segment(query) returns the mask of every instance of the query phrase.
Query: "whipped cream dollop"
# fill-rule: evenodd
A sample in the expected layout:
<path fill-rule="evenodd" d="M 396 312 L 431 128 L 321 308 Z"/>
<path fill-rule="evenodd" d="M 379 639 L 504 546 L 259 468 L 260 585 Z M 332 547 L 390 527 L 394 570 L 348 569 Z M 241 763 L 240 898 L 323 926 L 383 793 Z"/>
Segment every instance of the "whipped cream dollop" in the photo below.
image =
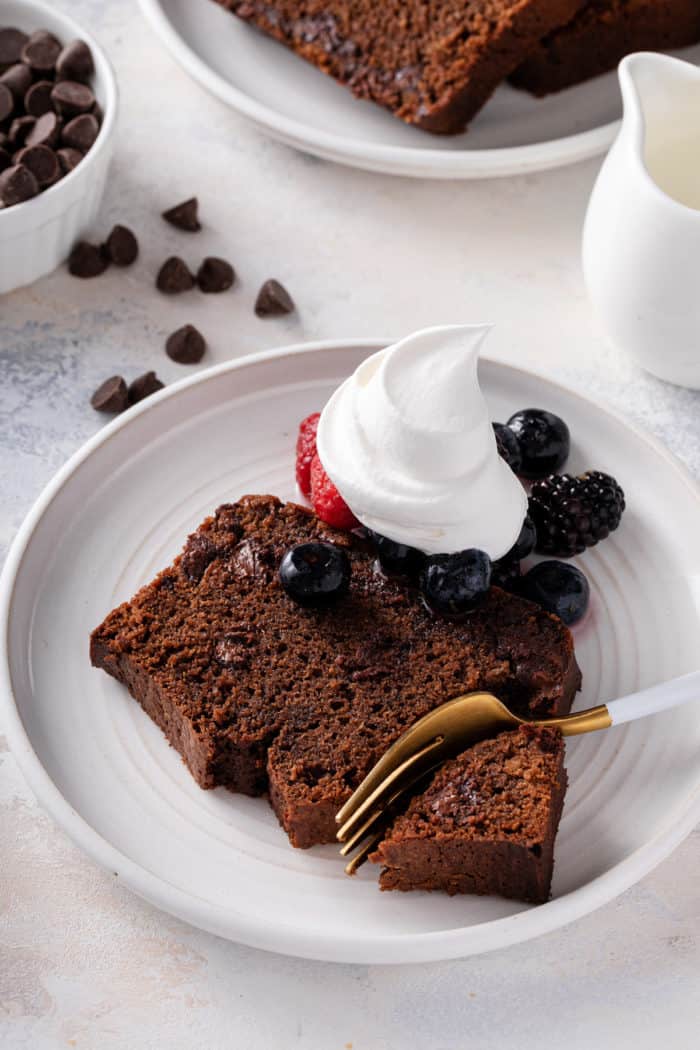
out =
<path fill-rule="evenodd" d="M 316 444 L 322 465 L 355 515 L 365 526 L 389 538 L 429 553 L 451 553 L 469 548 L 484 550 L 495 560 L 506 554 L 516 542 L 528 509 L 525 489 L 498 453 L 487 406 L 476 377 L 479 349 L 491 326 L 455 325 L 423 330 L 367 358 L 335 392 L 320 415 Z"/>

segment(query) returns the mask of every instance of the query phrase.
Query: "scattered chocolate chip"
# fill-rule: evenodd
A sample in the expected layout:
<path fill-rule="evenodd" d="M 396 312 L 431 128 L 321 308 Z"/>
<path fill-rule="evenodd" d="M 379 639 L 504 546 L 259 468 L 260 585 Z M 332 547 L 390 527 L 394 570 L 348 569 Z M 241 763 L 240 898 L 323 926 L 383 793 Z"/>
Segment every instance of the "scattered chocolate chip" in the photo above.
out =
<path fill-rule="evenodd" d="M 53 72 L 61 50 L 61 43 L 51 34 L 45 30 L 38 30 L 32 34 L 22 48 L 21 59 L 37 73 L 44 73 Z"/>
<path fill-rule="evenodd" d="M 128 402 L 131 406 L 161 389 L 165 386 L 157 377 L 154 371 L 148 371 L 131 382 L 128 388 Z"/>
<path fill-rule="evenodd" d="M 11 166 L 12 166 L 12 158 L 11 154 L 7 152 L 4 147 L 0 146 L 0 173 Z"/>
<path fill-rule="evenodd" d="M 91 398 L 91 405 L 97 411 L 108 413 L 119 413 L 128 407 L 128 396 L 126 383 L 121 376 L 113 376 L 104 381 L 93 394 Z"/>
<path fill-rule="evenodd" d="M 61 51 L 56 62 L 56 73 L 62 79 L 68 79 L 82 81 L 88 80 L 94 74 L 94 62 L 90 48 L 83 40 L 77 39 L 67 44 Z"/>
<path fill-rule="evenodd" d="M 33 128 L 36 122 L 35 117 L 27 115 L 20 117 L 14 119 L 9 129 L 9 136 L 10 142 L 15 149 L 20 148 L 25 142 L 28 135 Z"/>
<path fill-rule="evenodd" d="M 180 560 L 180 567 L 185 575 L 193 582 L 199 582 L 209 564 L 214 561 L 219 553 L 214 543 L 204 534 L 198 532 L 191 535 L 187 541 Z"/>
<path fill-rule="evenodd" d="M 0 132 L 0 147 L 7 150 L 11 145 L 10 141 L 9 136 L 6 132 Z"/>
<path fill-rule="evenodd" d="M 206 349 L 206 341 L 200 332 L 192 325 L 188 324 L 171 333 L 166 342 L 166 353 L 173 361 L 184 364 L 191 364 L 198 363 L 202 358 Z"/>
<path fill-rule="evenodd" d="M 24 104 L 26 112 L 31 116 L 37 118 L 50 111 L 52 107 L 51 98 L 51 94 L 54 85 L 51 81 L 41 80 L 35 83 L 28 89 L 24 98 Z"/>
<path fill-rule="evenodd" d="M 13 94 L 9 87 L 4 83 L 0 83 L 0 122 L 4 121 L 12 115 L 15 105 L 15 99 Z"/>
<path fill-rule="evenodd" d="M 29 67 L 22 63 L 16 63 L 8 68 L 0 77 L 0 83 L 6 85 L 12 93 L 16 101 L 23 100 L 32 83 L 32 75 Z"/>
<path fill-rule="evenodd" d="M 76 168 L 83 158 L 83 154 L 78 150 L 71 148 L 62 148 L 57 151 L 57 156 L 63 173 L 67 174 Z"/>
<path fill-rule="evenodd" d="M 109 260 L 116 265 L 123 267 L 131 265 L 138 258 L 139 248 L 138 242 L 132 231 L 123 225 L 115 225 L 105 243 L 104 250 Z"/>
<path fill-rule="evenodd" d="M 41 145 L 37 146 L 27 146 L 18 152 L 15 159 L 31 171 L 41 188 L 49 187 L 60 178 L 62 173 L 58 159 L 55 153 L 47 146 Z"/>
<path fill-rule="evenodd" d="M 292 298 L 283 286 L 276 279 L 268 279 L 262 286 L 258 294 L 255 304 L 255 314 L 262 318 L 273 316 L 281 316 L 292 312 L 295 307 Z"/>
<path fill-rule="evenodd" d="M 0 175 L 0 199 L 7 208 L 24 202 L 36 196 L 39 192 L 39 185 L 35 177 L 30 170 L 21 164 L 16 164 L 5 169 Z"/>
<path fill-rule="evenodd" d="M 50 147 L 57 146 L 61 131 L 62 123 L 59 117 L 53 112 L 47 112 L 38 118 L 33 126 L 29 131 L 26 137 L 25 142 L 27 146 L 32 146 L 45 145 Z"/>
<path fill-rule="evenodd" d="M 74 118 L 63 128 L 62 139 L 62 144 L 82 151 L 87 152 L 94 143 L 99 133 L 100 125 L 93 114 L 83 114 Z"/>
<path fill-rule="evenodd" d="M 190 232 L 196 232 L 201 230 L 201 225 L 198 220 L 198 199 L 193 197 L 163 212 L 162 217 L 169 223 L 179 229 Z"/>
<path fill-rule="evenodd" d="M 99 247 L 84 241 L 80 241 L 73 247 L 68 260 L 68 269 L 72 275 L 80 278 L 87 279 L 101 275 L 108 267 L 109 261 L 104 255 Z"/>
<path fill-rule="evenodd" d="M 64 80 L 55 84 L 51 92 L 51 101 L 56 111 L 63 116 L 70 117 L 90 112 L 95 104 L 95 97 L 90 87 L 76 81 Z"/>
<path fill-rule="evenodd" d="M 20 62 L 22 51 L 29 38 L 25 33 L 15 28 L 10 27 L 0 28 L 0 70 L 4 70 L 13 65 Z"/>
<path fill-rule="evenodd" d="M 215 257 L 206 257 L 202 263 L 197 273 L 197 282 L 201 291 L 207 293 L 219 293 L 229 289 L 234 284 L 235 274 L 233 267 L 225 260 Z"/>
<path fill-rule="evenodd" d="M 182 259 L 178 257 L 170 257 L 162 265 L 157 276 L 156 283 L 158 290 L 166 294 L 177 294 L 189 290 L 194 287 L 195 279 Z"/>

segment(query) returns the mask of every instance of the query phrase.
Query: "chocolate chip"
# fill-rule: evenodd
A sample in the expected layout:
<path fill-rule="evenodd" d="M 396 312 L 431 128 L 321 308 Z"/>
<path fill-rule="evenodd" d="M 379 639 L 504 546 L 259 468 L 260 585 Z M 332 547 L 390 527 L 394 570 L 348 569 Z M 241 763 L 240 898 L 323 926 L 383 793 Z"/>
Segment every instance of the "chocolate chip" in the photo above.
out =
<path fill-rule="evenodd" d="M 9 135 L 5 132 L 0 132 L 0 147 L 6 150 L 8 150 L 11 146 Z"/>
<path fill-rule="evenodd" d="M 21 164 L 16 164 L 3 171 L 0 175 L 0 199 L 7 208 L 24 202 L 36 196 L 39 192 L 39 185 L 35 177 L 30 170 Z"/>
<path fill-rule="evenodd" d="M 180 566 L 184 574 L 193 582 L 199 582 L 210 563 L 215 560 L 219 552 L 214 544 L 206 535 L 198 532 L 192 534 L 187 541 L 180 560 Z"/>
<path fill-rule="evenodd" d="M 197 282 L 201 291 L 207 293 L 219 293 L 229 289 L 234 284 L 235 274 L 233 267 L 225 260 L 215 257 L 206 257 L 202 263 L 197 273 Z"/>
<path fill-rule="evenodd" d="M 22 51 L 29 39 L 27 35 L 18 29 L 9 27 L 0 29 L 0 70 L 4 70 L 20 61 Z"/>
<path fill-rule="evenodd" d="M 90 87 L 76 81 L 64 80 L 55 84 L 51 92 L 51 101 L 56 111 L 66 118 L 90 112 L 95 104 L 95 97 Z"/>
<path fill-rule="evenodd" d="M 248 667 L 250 662 L 250 655 L 245 651 L 246 647 L 240 643 L 237 635 L 228 635 L 219 639 L 215 646 L 214 655 L 217 662 L 223 666 L 238 670 L 242 670 Z"/>
<path fill-rule="evenodd" d="M 7 152 L 4 147 L 0 146 L 0 173 L 6 169 L 12 166 L 12 158 L 11 154 Z"/>
<path fill-rule="evenodd" d="M 157 377 L 154 371 L 148 371 L 131 382 L 128 388 L 128 402 L 131 406 L 161 389 L 165 386 Z"/>
<path fill-rule="evenodd" d="M 139 250 L 138 242 L 132 231 L 123 225 L 115 225 L 110 234 L 104 246 L 104 251 L 111 262 L 118 266 L 124 267 L 132 264 L 138 256 Z"/>
<path fill-rule="evenodd" d="M 196 232 L 201 229 L 201 225 L 198 220 L 198 199 L 193 197 L 163 212 L 162 217 L 169 223 L 179 229 L 190 232 Z"/>
<path fill-rule="evenodd" d="M 92 113 L 100 126 L 104 118 L 104 114 L 102 108 L 97 100 L 93 106 Z"/>
<path fill-rule="evenodd" d="M 0 83 L 0 122 L 6 120 L 13 112 L 15 105 L 15 99 L 13 94 L 9 87 L 4 83 Z"/>
<path fill-rule="evenodd" d="M 51 81 L 41 80 L 35 83 L 28 89 L 24 98 L 24 104 L 27 114 L 37 118 L 50 111 L 52 107 L 51 94 L 54 85 Z"/>
<path fill-rule="evenodd" d="M 22 63 L 16 63 L 8 68 L 0 77 L 0 82 L 8 87 L 12 93 L 16 101 L 23 100 L 32 83 L 32 75 L 29 67 Z"/>
<path fill-rule="evenodd" d="M 57 145 L 61 131 L 62 123 L 59 117 L 53 112 L 47 112 L 38 118 L 26 137 L 25 142 L 27 146 L 32 146 L 45 145 L 51 147 Z"/>
<path fill-rule="evenodd" d="M 61 50 L 61 45 L 57 39 L 46 30 L 38 30 L 31 35 L 23 47 L 21 54 L 21 59 L 36 72 L 42 73 L 53 72 Z"/>
<path fill-rule="evenodd" d="M 11 143 L 15 148 L 19 148 L 24 144 L 29 133 L 34 127 L 36 121 L 33 116 L 23 116 L 14 119 L 9 129 L 9 138 Z"/>
<path fill-rule="evenodd" d="M 198 363 L 202 358 L 206 349 L 206 341 L 199 331 L 192 325 L 188 324 L 171 333 L 166 342 L 166 353 L 173 361 L 184 364 L 191 364 Z"/>
<path fill-rule="evenodd" d="M 90 47 L 82 40 L 76 39 L 65 46 L 60 53 L 56 62 L 56 71 L 59 78 L 83 81 L 87 80 L 94 74 L 94 62 Z"/>
<path fill-rule="evenodd" d="M 62 171 L 67 174 L 76 168 L 83 158 L 83 154 L 78 150 L 70 148 L 62 148 L 57 151 L 57 155 Z"/>
<path fill-rule="evenodd" d="M 68 269 L 72 275 L 80 278 L 87 279 L 101 275 L 107 269 L 109 262 L 102 252 L 99 247 L 84 241 L 80 241 L 73 247 L 68 260 Z"/>
<path fill-rule="evenodd" d="M 15 159 L 29 169 L 35 177 L 40 187 L 45 188 L 57 181 L 62 174 L 58 159 L 55 153 L 47 146 L 40 145 L 31 147 L 26 147 L 19 151 Z"/>
<path fill-rule="evenodd" d="M 91 398 L 91 406 L 98 411 L 108 413 L 119 413 L 128 407 L 127 385 L 121 376 L 113 376 L 104 381 L 93 394 Z"/>
<path fill-rule="evenodd" d="M 95 141 L 99 133 L 100 125 L 93 114 L 83 114 L 74 118 L 63 128 L 62 139 L 62 144 L 80 150 L 84 153 L 88 151 Z"/>
<path fill-rule="evenodd" d="M 294 310 L 294 303 L 291 297 L 284 287 L 276 279 L 268 279 L 262 286 L 258 294 L 255 305 L 255 314 L 262 318 L 272 316 L 278 316 L 290 313 Z"/>
<path fill-rule="evenodd" d="M 189 290 L 194 287 L 195 279 L 182 259 L 178 257 L 170 257 L 162 265 L 157 276 L 156 283 L 158 290 L 166 294 L 177 294 Z"/>

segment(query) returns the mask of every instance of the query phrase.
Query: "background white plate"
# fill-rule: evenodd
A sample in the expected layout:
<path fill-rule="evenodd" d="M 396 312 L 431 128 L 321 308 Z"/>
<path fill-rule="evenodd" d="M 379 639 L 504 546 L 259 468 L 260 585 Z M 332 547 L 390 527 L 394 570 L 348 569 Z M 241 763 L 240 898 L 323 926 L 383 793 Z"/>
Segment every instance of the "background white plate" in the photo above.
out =
<path fill-rule="evenodd" d="M 265 801 L 199 789 L 165 739 L 121 686 L 88 664 L 88 633 L 116 603 L 126 599 L 174 556 L 186 536 L 218 503 L 254 491 L 294 497 L 293 454 L 296 427 L 379 342 L 292 347 L 226 364 L 168 388 L 104 429 L 67 464 L 40 498 L 19 533 L 6 564 L 0 602 L 0 629 L 8 647 L 0 678 L 11 747 L 35 792 L 54 817 L 91 856 L 151 902 L 207 930 L 256 946 L 308 957 L 369 963 L 431 960 L 476 953 L 538 935 L 590 911 L 640 878 L 672 849 L 700 817 L 700 705 L 691 705 L 644 722 L 568 743 L 570 786 L 557 845 L 553 901 L 537 908 L 498 899 L 419 894 L 379 894 L 372 865 L 349 881 L 334 847 L 293 851 Z M 572 470 L 598 466 L 616 474 L 627 491 L 629 507 L 619 532 L 581 559 L 593 586 L 592 612 L 574 634 L 586 686 L 577 706 L 605 700 L 699 666 L 700 499 L 693 481 L 668 453 L 606 410 L 536 375 L 484 360 L 480 374 L 495 419 L 504 419 L 516 408 L 538 403 L 566 417 L 573 433 Z"/>
<path fill-rule="evenodd" d="M 612 73 L 540 101 L 505 84 L 495 94 L 464 135 L 444 137 L 430 135 L 407 126 L 372 103 L 356 101 L 346 89 L 209 0 L 140 0 L 145 15 L 177 61 L 205 88 L 277 139 L 303 150 L 340 163 L 385 173 L 437 178 L 473 178 L 510 175 L 547 169 L 576 162 L 603 152 L 612 144 L 622 110 L 616 76 Z M 700 61 L 700 46 L 679 53 L 690 60 Z"/>

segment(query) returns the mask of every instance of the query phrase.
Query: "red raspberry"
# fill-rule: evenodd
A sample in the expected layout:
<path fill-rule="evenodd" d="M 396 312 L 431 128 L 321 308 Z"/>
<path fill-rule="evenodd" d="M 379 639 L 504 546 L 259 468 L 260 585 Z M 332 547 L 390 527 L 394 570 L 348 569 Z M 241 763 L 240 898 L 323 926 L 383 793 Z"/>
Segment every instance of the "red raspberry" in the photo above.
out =
<path fill-rule="evenodd" d="M 356 528 L 360 524 L 327 474 L 317 454 L 311 465 L 311 502 L 318 517 L 326 523 L 338 529 L 349 530 Z"/>
<path fill-rule="evenodd" d="M 296 446 L 296 481 L 301 491 L 306 498 L 311 498 L 311 465 L 317 451 L 316 446 L 316 435 L 320 413 L 314 412 L 307 417 L 300 423 Z"/>

